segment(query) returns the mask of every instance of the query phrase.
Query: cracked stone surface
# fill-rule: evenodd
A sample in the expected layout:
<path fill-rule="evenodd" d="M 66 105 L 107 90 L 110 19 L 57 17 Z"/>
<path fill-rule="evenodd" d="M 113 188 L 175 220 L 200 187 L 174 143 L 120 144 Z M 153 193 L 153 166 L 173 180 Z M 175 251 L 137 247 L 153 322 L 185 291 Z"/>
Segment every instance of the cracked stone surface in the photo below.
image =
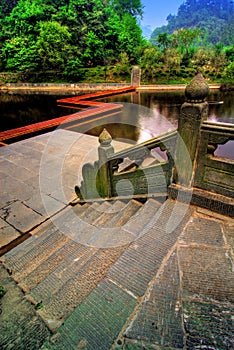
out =
<path fill-rule="evenodd" d="M 234 282 L 233 265 L 234 257 L 231 250 L 233 246 L 233 223 L 224 217 L 217 219 L 199 215 L 195 212 L 179 238 L 172 254 L 162 267 L 162 271 L 158 275 L 146 294 L 143 301 L 133 319 L 126 328 L 122 342 L 123 346 L 117 346 L 116 349 L 185 349 L 231 349 L 234 345 L 234 324 L 233 320 L 234 302 Z"/>
<path fill-rule="evenodd" d="M 182 205 L 177 206 L 174 219 L 170 220 L 174 204 L 169 199 L 163 208 L 159 217 L 152 225 L 144 227 L 140 214 L 146 219 L 143 208 L 139 209 L 135 229 L 133 219 L 122 227 L 134 233 L 143 230 L 140 238 L 117 249 L 91 247 L 72 240 L 62 233 L 62 228 L 82 229 L 73 225 L 71 212 L 85 218 L 92 217 L 89 205 L 63 209 L 68 203 L 68 198 L 72 197 L 72 186 L 79 177 L 77 168 L 73 166 L 78 159 L 88 162 L 83 155 L 79 154 L 79 141 L 84 143 L 83 153 L 90 151 L 83 136 L 77 141 L 73 133 L 60 130 L 57 137 L 52 137 L 45 168 L 52 171 L 45 176 L 43 196 L 49 200 L 46 211 L 41 198 L 39 169 L 41 156 L 51 135 L 44 135 L 5 147 L 0 148 L 0 166 L 4 166 L 4 170 L 0 169 L 1 175 L 0 184 L 3 188 L 0 204 L 0 239 L 5 244 L 15 239 L 35 225 L 40 225 L 31 232 L 32 236 L 1 257 L 4 267 L 0 266 L 0 286 L 5 287 L 6 293 L 0 300 L 0 348 L 6 350 L 16 349 L 23 350 L 93 349 L 138 350 L 142 349 L 171 350 L 179 349 L 188 350 L 202 349 L 213 350 L 228 350 L 234 348 L 234 223 L 232 219 L 190 206 L 182 221 L 178 221 Z M 66 154 L 62 146 L 67 138 L 72 142 Z M 174 225 L 177 220 L 178 225 L 175 231 L 167 230 L 166 226 Z M 55 167 L 63 169 L 60 182 Z M 63 208 L 53 219 L 45 220 L 59 209 Z M 149 211 L 150 220 L 155 216 Z M 58 187 L 59 181 L 62 185 L 62 191 Z M 60 166 L 65 153 L 64 163 Z M 113 215 L 108 215 L 110 221 Z M 17 178 L 17 165 L 19 170 Z M 53 336 L 49 330 L 53 330 Z"/>
<path fill-rule="evenodd" d="M 10 225 L 7 222 L 0 218 L 0 247 L 2 247 L 21 236 L 19 232 Z"/>
<path fill-rule="evenodd" d="M 42 216 L 21 202 L 17 201 L 5 207 L 0 210 L 0 217 L 5 221 L 21 232 L 24 233 L 28 231 L 37 225 L 40 224 L 43 220 Z"/>
<path fill-rule="evenodd" d="M 82 164 L 97 159 L 97 147 L 99 144 L 97 138 L 61 129 L 58 129 L 53 132 L 48 133 L 14 143 L 5 147 L 0 147 L 0 186 L 1 190 L 0 203 L 0 217 L 6 224 L 3 223 L 4 229 L 4 241 L 2 245 L 8 242 L 14 241 L 16 237 L 16 232 L 14 228 L 23 234 L 61 210 L 71 201 L 76 198 L 74 187 L 81 179 Z M 124 143 L 115 142 L 116 149 L 124 149 Z M 14 229 L 10 229 L 11 225 Z"/>

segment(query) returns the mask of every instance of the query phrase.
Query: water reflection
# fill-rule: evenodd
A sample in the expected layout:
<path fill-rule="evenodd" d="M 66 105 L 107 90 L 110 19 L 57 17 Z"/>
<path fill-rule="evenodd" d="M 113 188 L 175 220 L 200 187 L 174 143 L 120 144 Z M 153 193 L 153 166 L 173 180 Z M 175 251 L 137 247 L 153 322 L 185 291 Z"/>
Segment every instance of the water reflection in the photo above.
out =
<path fill-rule="evenodd" d="M 185 100 L 183 91 L 179 92 L 161 92 L 157 91 L 145 92 L 142 91 L 101 99 L 101 101 L 131 104 L 132 107 L 123 108 L 123 112 L 119 115 L 115 115 L 105 120 L 90 122 L 88 133 L 97 136 L 102 128 L 108 126 L 110 132 L 114 138 L 125 138 L 130 140 L 130 142 L 139 142 L 177 128 L 177 126 L 181 105 Z M 58 95 L 44 94 L 30 94 L 24 93 L 18 94 L 0 93 L 0 117 L 1 123 L 0 130 L 2 131 L 50 119 L 77 112 L 77 109 L 65 108 L 57 106 L 56 100 L 73 94 L 68 95 L 62 94 Z M 224 93 L 219 91 L 212 91 L 209 96 L 209 120 L 228 123 L 234 123 L 234 115 L 233 92 Z M 87 126 L 78 128 L 77 124 L 73 129 L 82 132 L 82 128 L 87 132 Z"/>
<path fill-rule="evenodd" d="M 0 93 L 0 131 L 10 130 L 19 127 L 24 126 L 43 121 L 59 117 L 68 114 L 74 113 L 78 110 L 64 108 L 57 106 L 56 100 L 61 97 L 57 95 L 45 94 L 30 94 L 24 93 L 18 94 Z"/>
<path fill-rule="evenodd" d="M 181 104 L 185 101 L 184 92 L 151 92 L 141 92 L 128 94 L 126 97 L 121 100 L 121 96 L 113 97 L 104 99 L 107 102 L 128 102 L 137 103 L 144 106 L 149 108 L 155 111 L 155 116 L 162 115 L 173 125 L 177 128 L 177 123 L 179 115 Z M 234 111 L 233 96 L 233 92 L 228 92 L 228 93 L 217 91 L 211 91 L 208 98 L 209 106 L 209 115 L 208 119 L 213 121 L 229 123 L 234 123 Z"/>

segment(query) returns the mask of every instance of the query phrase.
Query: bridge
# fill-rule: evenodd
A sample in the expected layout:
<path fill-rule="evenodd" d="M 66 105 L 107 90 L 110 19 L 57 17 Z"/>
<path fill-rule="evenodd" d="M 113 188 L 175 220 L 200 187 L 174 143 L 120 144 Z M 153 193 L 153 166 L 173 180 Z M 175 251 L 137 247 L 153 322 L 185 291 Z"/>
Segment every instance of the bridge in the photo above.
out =
<path fill-rule="evenodd" d="M 107 130 L 103 130 L 98 139 L 61 129 L 9 145 L 1 148 L 1 164 L 5 166 L 1 180 L 4 187 L 0 212 L 3 244 L 1 250 L 0 283 L 0 343 L 2 349 L 171 349 L 232 349 L 234 342 L 233 322 L 234 294 L 233 259 L 234 255 L 233 186 L 233 160 L 214 156 L 217 146 L 233 140 L 234 126 L 206 121 L 208 105 L 206 101 L 208 87 L 202 76 L 198 74 L 185 89 L 186 100 L 181 109 L 178 130 L 128 148 L 112 139 Z M 167 159 L 163 162 L 157 158 L 157 149 L 167 152 Z M 81 156 L 89 150 L 93 158 L 87 162 Z"/>

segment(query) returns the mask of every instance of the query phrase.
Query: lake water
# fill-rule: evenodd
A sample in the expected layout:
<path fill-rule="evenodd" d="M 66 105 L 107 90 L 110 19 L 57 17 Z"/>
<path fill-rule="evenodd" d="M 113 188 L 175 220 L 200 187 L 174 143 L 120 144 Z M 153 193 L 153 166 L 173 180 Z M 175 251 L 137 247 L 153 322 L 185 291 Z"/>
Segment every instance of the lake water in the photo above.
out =
<path fill-rule="evenodd" d="M 170 130 L 176 129 L 181 105 L 185 101 L 184 92 L 157 92 L 138 92 L 119 95 L 113 97 L 102 99 L 99 101 L 120 103 L 123 104 L 123 111 L 110 117 L 83 125 L 79 125 L 76 123 L 69 128 L 75 131 L 84 132 L 93 135 L 98 136 L 105 127 L 115 139 L 121 139 L 131 143 L 138 143 L 159 135 Z M 67 108 L 57 106 L 56 100 L 65 97 L 70 97 L 71 95 L 34 94 L 26 93 L 16 94 L 0 93 L 0 130 L 3 131 L 70 114 L 77 112 L 77 109 Z M 215 91 L 210 93 L 208 100 L 209 104 L 209 120 L 230 123 L 234 123 L 234 114 L 233 93 L 223 93 L 219 91 Z"/>

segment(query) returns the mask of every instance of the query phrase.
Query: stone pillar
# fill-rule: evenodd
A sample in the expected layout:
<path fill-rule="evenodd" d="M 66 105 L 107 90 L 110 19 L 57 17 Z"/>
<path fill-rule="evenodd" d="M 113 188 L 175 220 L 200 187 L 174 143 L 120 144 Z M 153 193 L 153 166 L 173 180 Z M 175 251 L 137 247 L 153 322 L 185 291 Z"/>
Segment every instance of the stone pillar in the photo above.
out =
<path fill-rule="evenodd" d="M 209 87 L 201 73 L 198 73 L 186 88 L 185 93 L 186 101 L 181 108 L 178 126 L 178 137 L 176 147 L 174 161 L 175 159 L 175 164 L 173 174 L 173 183 L 187 187 L 193 187 L 194 176 L 200 139 L 200 131 L 202 122 L 207 119 L 208 113 L 208 104 L 205 100 L 209 92 Z"/>
<path fill-rule="evenodd" d="M 138 66 L 134 66 L 132 70 L 131 79 L 131 86 L 140 86 L 141 82 L 141 70 Z"/>
<path fill-rule="evenodd" d="M 99 136 L 99 141 L 100 145 L 98 149 L 99 161 L 98 163 L 99 165 L 97 180 L 97 189 L 101 197 L 110 197 L 112 196 L 111 189 L 111 177 L 110 170 L 108 164 L 108 156 L 112 155 L 114 153 L 114 149 L 112 145 L 111 146 L 112 138 L 111 136 L 105 128 Z"/>
<path fill-rule="evenodd" d="M 132 103 L 136 104 L 140 106 L 141 104 L 141 95 L 139 91 L 135 91 L 135 92 L 131 94 L 131 103 Z"/>

